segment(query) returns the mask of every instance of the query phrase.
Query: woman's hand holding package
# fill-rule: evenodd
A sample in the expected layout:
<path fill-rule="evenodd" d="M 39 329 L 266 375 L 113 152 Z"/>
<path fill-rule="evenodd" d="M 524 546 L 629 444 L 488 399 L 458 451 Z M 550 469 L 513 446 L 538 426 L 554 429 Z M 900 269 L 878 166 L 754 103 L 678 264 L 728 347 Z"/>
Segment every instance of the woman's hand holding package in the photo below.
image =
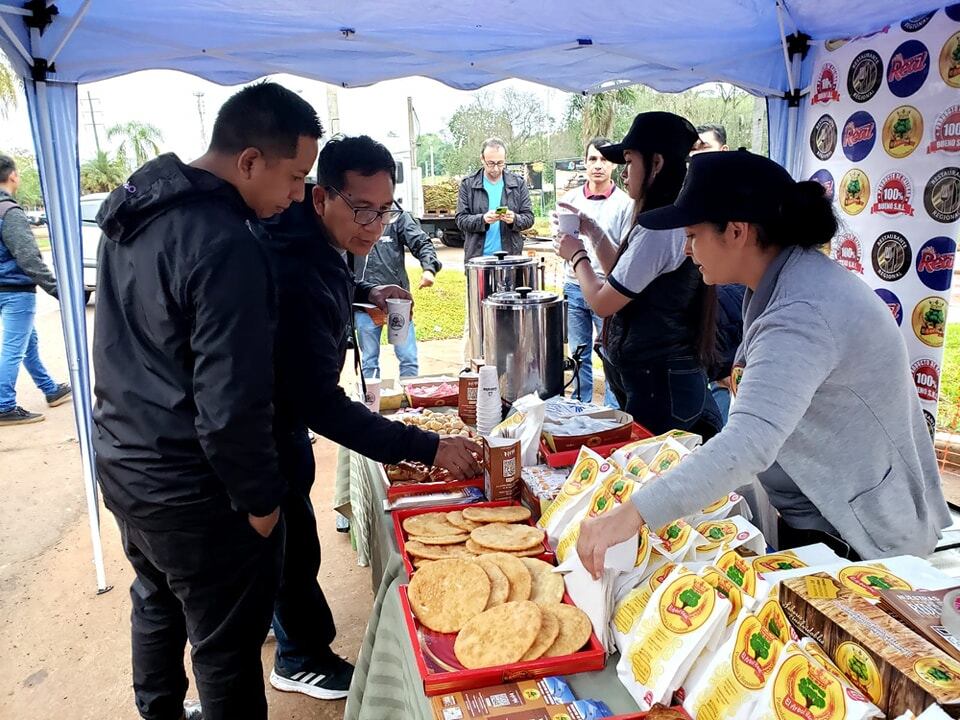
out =
<path fill-rule="evenodd" d="M 580 525 L 580 534 L 577 544 L 577 552 L 583 565 L 595 580 L 599 580 L 603 572 L 606 553 L 608 549 L 638 534 L 645 522 L 634 505 L 628 501 L 595 518 L 585 518 Z"/>

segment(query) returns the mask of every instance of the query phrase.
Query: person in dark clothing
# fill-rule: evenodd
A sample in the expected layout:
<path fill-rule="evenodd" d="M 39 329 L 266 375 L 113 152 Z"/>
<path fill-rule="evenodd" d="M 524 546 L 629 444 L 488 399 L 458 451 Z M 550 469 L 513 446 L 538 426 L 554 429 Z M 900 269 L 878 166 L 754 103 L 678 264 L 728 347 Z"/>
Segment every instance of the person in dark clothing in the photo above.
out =
<path fill-rule="evenodd" d="M 717 323 L 716 362 L 708 369 L 709 389 L 718 406 L 724 426 L 728 418 L 731 400 L 731 375 L 736 353 L 743 336 L 743 324 L 742 309 L 746 286 L 731 284 L 717 286 Z"/>
<path fill-rule="evenodd" d="M 410 298 L 409 292 L 398 286 L 356 282 L 347 264 L 348 257 L 365 258 L 400 212 L 393 200 L 396 167 L 388 149 L 366 136 L 334 138 L 325 144 L 318 158 L 318 185 L 308 188 L 307 199 L 266 223 L 262 241 L 269 254 L 278 293 L 276 364 L 275 427 L 281 470 L 290 487 L 282 508 L 287 530 L 283 570 L 274 616 L 277 650 L 270 683 L 281 691 L 299 692 L 322 700 L 346 697 L 353 668 L 329 650 L 336 633 L 333 619 L 317 580 L 320 563 L 320 550 L 310 493 L 314 478 L 314 460 L 307 435 L 308 429 L 372 459 L 386 463 L 411 460 L 447 468 L 456 479 L 479 474 L 479 447 L 464 438 L 445 438 L 380 416 L 347 396 L 338 383 L 347 354 L 353 302 L 368 302 L 385 310 L 388 297 Z"/>
<path fill-rule="evenodd" d="M 432 242 L 409 212 L 402 212 L 394 222 L 385 226 L 381 237 L 368 256 L 363 259 L 357 258 L 355 270 L 360 281 L 380 285 L 395 284 L 409 291 L 410 281 L 405 266 L 404 247 L 420 262 L 423 271 L 419 287 L 422 289 L 434 285 L 436 275 L 442 267 Z M 382 322 L 378 325 L 376 315 L 383 315 L 376 311 L 356 311 L 353 316 L 361 353 L 362 372 L 365 378 L 380 378 L 379 357 L 383 327 Z M 419 374 L 414 322 L 411 321 L 406 342 L 402 345 L 395 345 L 394 349 L 399 363 L 400 378 L 413 377 Z"/>
<path fill-rule="evenodd" d="M 709 439 L 721 429 L 720 412 L 708 390 L 705 369 L 711 364 L 715 339 L 715 294 L 705 286 L 696 266 L 687 254 L 682 230 L 652 231 L 637 224 L 618 249 L 596 222 L 570 204 L 559 205 L 580 215 L 580 233 L 593 239 L 596 255 L 608 276 L 605 282 L 598 278 L 580 238 L 563 234 L 558 253 L 571 265 L 589 304 L 605 321 L 602 349 L 606 379 L 624 410 L 655 435 L 674 429 L 689 430 Z M 678 194 L 686 173 L 686 159 L 698 136 L 690 121 L 666 111 L 637 114 L 623 142 L 598 148 L 604 157 L 618 164 L 625 164 L 625 182 L 629 194 L 643 211 L 671 204 Z"/>
<path fill-rule="evenodd" d="M 28 218 L 14 198 L 20 185 L 20 176 L 14 159 L 0 153 L 0 324 L 4 328 L 0 350 L 0 427 L 40 422 L 45 418 L 41 413 L 29 412 L 17 404 L 15 387 L 21 364 L 25 367 L 39 390 L 44 393 L 48 406 L 55 407 L 71 400 L 71 386 L 52 379 L 40 359 L 38 339 L 34 324 L 36 309 L 36 289 L 38 285 L 55 298 L 59 298 L 56 279 L 43 261 Z"/>
<path fill-rule="evenodd" d="M 107 198 L 97 217 L 104 236 L 99 249 L 98 301 L 94 338 L 96 467 L 106 506 L 115 514 L 126 554 L 137 575 L 131 587 L 133 680 L 137 710 L 147 720 L 175 720 L 184 717 L 183 703 L 188 684 L 183 665 L 184 645 L 189 638 L 195 677 L 205 720 L 263 720 L 267 717 L 260 649 L 269 625 L 281 569 L 282 527 L 279 508 L 286 490 L 274 441 L 274 288 L 266 257 L 257 238 L 258 220 L 276 214 L 304 196 L 304 181 L 316 156 L 321 127 L 313 109 L 297 95 L 271 82 L 241 89 L 220 108 L 207 152 L 188 166 L 169 153 L 145 164 Z"/>

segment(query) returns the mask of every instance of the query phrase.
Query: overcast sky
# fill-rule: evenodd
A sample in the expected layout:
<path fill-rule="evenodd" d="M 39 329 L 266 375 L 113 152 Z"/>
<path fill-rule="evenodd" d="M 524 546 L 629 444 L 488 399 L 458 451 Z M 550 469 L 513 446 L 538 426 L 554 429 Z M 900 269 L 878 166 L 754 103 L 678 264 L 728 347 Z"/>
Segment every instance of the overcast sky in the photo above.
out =
<path fill-rule="evenodd" d="M 201 153 L 200 118 L 194 93 L 202 92 L 205 109 L 205 126 L 208 139 L 219 106 L 238 88 L 217 85 L 180 72 L 155 70 L 137 73 L 80 87 L 80 126 L 79 143 L 81 160 L 91 157 L 95 151 L 87 93 L 92 97 L 94 113 L 100 132 L 101 146 L 107 148 L 105 128 L 117 123 L 134 120 L 154 124 L 164 135 L 163 149 L 175 152 L 187 162 Z M 369 134 L 395 150 L 406 147 L 407 131 L 406 97 L 412 96 L 421 134 L 443 130 L 456 109 L 462 104 L 470 102 L 475 93 L 455 90 L 427 78 L 410 78 L 383 82 L 366 88 L 338 89 L 341 133 Z M 23 96 L 18 107 L 5 119 L 0 118 L 0 136 L 4 148 L 33 148 Z M 274 76 L 274 80 L 299 93 L 317 109 L 325 127 L 329 129 L 326 84 L 291 76 Z M 566 105 L 567 93 L 522 81 L 512 80 L 488 86 L 489 91 L 509 87 L 535 92 L 552 115 L 560 117 Z"/>

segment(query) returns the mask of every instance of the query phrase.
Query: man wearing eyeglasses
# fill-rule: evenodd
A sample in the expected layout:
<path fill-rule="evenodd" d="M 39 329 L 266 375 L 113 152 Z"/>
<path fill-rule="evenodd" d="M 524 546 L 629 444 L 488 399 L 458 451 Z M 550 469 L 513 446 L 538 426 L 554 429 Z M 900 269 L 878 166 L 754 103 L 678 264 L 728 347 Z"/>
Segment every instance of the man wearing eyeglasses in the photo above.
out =
<path fill-rule="evenodd" d="M 317 581 L 320 564 L 320 548 L 310 494 L 316 466 L 307 429 L 370 458 L 387 463 L 411 460 L 446 468 L 457 480 L 479 475 L 479 447 L 464 438 L 446 438 L 386 419 L 350 399 L 338 383 L 346 357 L 354 302 L 369 302 L 385 310 L 387 298 L 411 298 L 408 291 L 398 286 L 356 282 L 347 262 L 367 255 L 402 212 L 394 200 L 396 164 L 386 147 L 366 136 L 333 138 L 321 149 L 318 160 L 316 185 L 307 187 L 306 198 L 267 223 L 263 245 L 268 249 L 278 297 L 276 353 L 275 434 L 281 472 L 290 487 L 282 507 L 287 529 L 282 574 L 274 615 L 277 650 L 270 682 L 276 688 L 329 701 L 346 697 L 354 668 L 330 649 L 336 633 L 333 617 Z"/>
<path fill-rule="evenodd" d="M 481 255 L 487 255 L 503 250 L 512 255 L 521 254 L 523 247 L 523 239 L 521 232 L 533 226 L 534 217 L 528 189 L 522 177 L 505 170 L 506 160 L 506 146 L 498 137 L 485 140 L 481 148 L 482 168 L 462 181 L 459 190 L 456 223 L 464 235 L 465 261 Z"/>

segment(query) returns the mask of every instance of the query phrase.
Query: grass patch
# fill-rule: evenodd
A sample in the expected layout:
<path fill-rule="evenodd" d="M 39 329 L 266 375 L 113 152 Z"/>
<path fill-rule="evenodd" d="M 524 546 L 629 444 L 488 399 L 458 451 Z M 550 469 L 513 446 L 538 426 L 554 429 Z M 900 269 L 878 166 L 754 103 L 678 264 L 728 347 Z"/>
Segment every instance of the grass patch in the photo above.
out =
<path fill-rule="evenodd" d="M 947 428 L 955 428 L 960 422 L 960 418 L 956 418 L 960 393 L 960 323 L 949 323 L 947 329 L 941 373 L 940 392 L 940 401 L 938 409 L 938 427 Z"/>
<path fill-rule="evenodd" d="M 466 311 L 466 279 L 463 272 L 456 270 L 442 270 L 437 276 L 435 284 L 431 288 L 418 289 L 423 270 L 418 266 L 407 268 L 414 300 L 414 322 L 416 330 L 416 340 L 420 342 L 463 337 L 463 333 Z M 381 344 L 387 345 L 387 333 L 383 332 Z"/>
<path fill-rule="evenodd" d="M 49 233 L 46 225 L 43 226 L 33 227 L 33 232 L 39 248 L 40 252 L 49 252 L 51 247 L 50 244 Z"/>

